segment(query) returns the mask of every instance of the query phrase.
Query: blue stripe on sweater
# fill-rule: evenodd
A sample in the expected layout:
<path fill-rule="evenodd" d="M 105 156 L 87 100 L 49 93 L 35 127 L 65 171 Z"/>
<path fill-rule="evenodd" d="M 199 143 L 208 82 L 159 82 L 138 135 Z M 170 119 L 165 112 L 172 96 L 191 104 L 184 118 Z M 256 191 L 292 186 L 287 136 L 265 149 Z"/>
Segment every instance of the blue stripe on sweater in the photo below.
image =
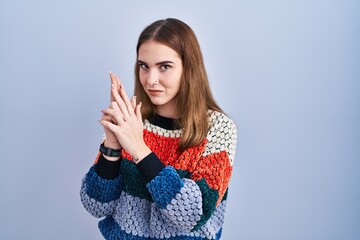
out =
<path fill-rule="evenodd" d="M 146 185 L 153 199 L 158 205 L 159 207 L 164 209 L 171 201 L 176 195 L 184 185 L 182 180 L 177 173 L 175 169 L 171 166 L 167 166 L 151 181 Z"/>
<path fill-rule="evenodd" d="M 102 203 L 106 203 L 119 198 L 121 193 L 120 179 L 120 175 L 118 178 L 111 180 L 104 179 L 99 176 L 98 175 L 95 170 L 95 166 L 92 166 L 86 176 L 85 183 L 86 181 L 86 188 L 85 190 L 87 195 L 92 198 Z"/>
<path fill-rule="evenodd" d="M 104 238 L 108 240 L 119 240 L 117 239 L 126 240 L 157 240 L 157 238 L 146 237 L 142 237 L 128 233 L 122 230 L 113 218 L 109 216 L 99 222 L 99 228 Z M 174 237 L 164 238 L 161 239 L 172 240 L 206 240 L 206 238 L 197 237 L 185 236 L 178 236 Z M 221 236 L 222 230 L 221 228 L 218 233 L 216 235 L 214 240 L 219 240 Z"/>

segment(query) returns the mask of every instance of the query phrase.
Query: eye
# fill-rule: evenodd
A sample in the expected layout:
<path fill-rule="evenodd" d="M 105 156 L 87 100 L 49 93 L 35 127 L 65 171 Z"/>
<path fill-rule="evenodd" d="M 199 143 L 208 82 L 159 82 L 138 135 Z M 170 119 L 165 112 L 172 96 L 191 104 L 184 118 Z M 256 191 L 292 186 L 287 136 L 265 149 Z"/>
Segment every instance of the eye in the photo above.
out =
<path fill-rule="evenodd" d="M 139 65 L 141 69 L 148 69 L 148 66 L 146 64 L 142 63 L 138 63 L 138 65 Z"/>
<path fill-rule="evenodd" d="M 164 64 L 160 66 L 160 70 L 165 71 L 171 68 L 172 67 L 168 64 Z"/>

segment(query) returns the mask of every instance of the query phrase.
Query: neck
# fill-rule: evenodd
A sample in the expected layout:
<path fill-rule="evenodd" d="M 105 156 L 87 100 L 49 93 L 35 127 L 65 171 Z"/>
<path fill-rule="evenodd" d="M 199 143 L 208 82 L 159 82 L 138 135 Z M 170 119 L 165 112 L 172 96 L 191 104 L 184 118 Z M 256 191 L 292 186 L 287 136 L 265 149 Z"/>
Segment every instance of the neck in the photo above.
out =
<path fill-rule="evenodd" d="M 155 106 L 155 111 L 158 115 L 169 118 L 176 119 L 178 118 L 178 115 L 177 115 L 175 107 L 171 107 L 170 109 L 170 107 L 162 106 Z"/>

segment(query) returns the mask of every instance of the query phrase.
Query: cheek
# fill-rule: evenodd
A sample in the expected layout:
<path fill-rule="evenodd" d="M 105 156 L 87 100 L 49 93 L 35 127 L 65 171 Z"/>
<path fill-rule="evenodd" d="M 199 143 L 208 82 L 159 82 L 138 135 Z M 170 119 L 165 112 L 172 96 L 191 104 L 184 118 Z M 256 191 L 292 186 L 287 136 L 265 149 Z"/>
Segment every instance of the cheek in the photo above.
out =
<path fill-rule="evenodd" d="M 141 82 L 142 86 L 145 86 L 146 82 L 146 78 L 145 78 L 144 74 L 141 73 L 141 70 L 139 73 L 140 84 Z"/>
<path fill-rule="evenodd" d="M 180 71 L 181 72 L 177 72 L 174 77 L 174 81 L 175 79 L 174 84 L 175 88 L 178 89 L 180 88 L 180 85 L 182 77 L 182 72 Z"/>
<path fill-rule="evenodd" d="M 180 78 L 177 73 L 172 73 L 168 75 L 163 77 L 162 85 L 163 84 L 166 88 L 173 90 L 171 91 L 177 91 L 180 85 Z"/>

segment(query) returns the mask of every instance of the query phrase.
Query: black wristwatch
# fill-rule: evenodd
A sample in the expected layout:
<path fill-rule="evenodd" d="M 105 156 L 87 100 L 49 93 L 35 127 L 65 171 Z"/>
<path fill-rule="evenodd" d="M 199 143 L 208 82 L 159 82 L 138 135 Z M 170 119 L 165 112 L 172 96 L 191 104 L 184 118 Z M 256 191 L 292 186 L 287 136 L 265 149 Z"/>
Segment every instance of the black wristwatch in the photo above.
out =
<path fill-rule="evenodd" d="M 110 157 L 119 157 L 120 155 L 121 149 L 116 149 L 108 148 L 104 146 L 104 144 L 103 142 L 100 146 L 100 147 L 99 151 L 103 154 Z"/>

